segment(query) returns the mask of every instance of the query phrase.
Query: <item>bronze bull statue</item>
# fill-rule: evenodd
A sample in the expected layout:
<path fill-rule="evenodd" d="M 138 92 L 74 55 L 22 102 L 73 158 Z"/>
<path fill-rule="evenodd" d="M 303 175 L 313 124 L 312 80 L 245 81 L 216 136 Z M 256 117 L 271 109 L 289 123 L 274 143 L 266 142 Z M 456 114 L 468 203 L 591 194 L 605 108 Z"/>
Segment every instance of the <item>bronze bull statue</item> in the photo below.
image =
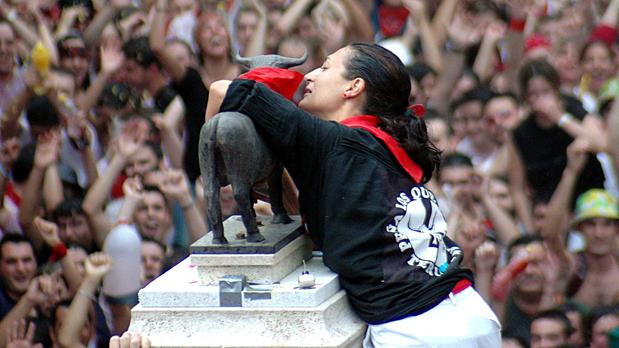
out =
<path fill-rule="evenodd" d="M 292 221 L 284 208 L 282 194 L 282 176 L 283 168 L 280 162 L 274 157 L 257 132 L 250 118 L 238 112 L 223 112 L 218 114 L 202 126 L 199 143 L 199 163 L 204 185 L 204 195 L 209 205 L 208 220 L 213 232 L 213 244 L 227 244 L 228 242 L 224 235 L 220 198 L 220 187 L 230 184 L 237 202 L 246 231 L 246 242 L 258 243 L 266 240 L 259 231 L 253 206 L 252 191 L 256 184 L 268 181 L 270 202 L 273 213 L 273 223 L 288 223 Z M 236 61 L 250 69 L 266 66 L 284 68 L 303 64 L 307 58 L 307 51 L 302 58 L 290 58 L 274 55 L 265 55 L 248 58 L 243 58 L 236 54 Z"/>

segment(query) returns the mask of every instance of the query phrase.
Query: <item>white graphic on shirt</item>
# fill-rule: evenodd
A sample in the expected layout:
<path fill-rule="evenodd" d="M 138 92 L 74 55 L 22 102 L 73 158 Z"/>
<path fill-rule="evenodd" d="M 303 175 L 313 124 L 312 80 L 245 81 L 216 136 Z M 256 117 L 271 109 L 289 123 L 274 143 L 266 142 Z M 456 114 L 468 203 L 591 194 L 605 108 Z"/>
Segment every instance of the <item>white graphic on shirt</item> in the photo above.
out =
<path fill-rule="evenodd" d="M 421 186 L 416 186 L 411 189 L 410 193 L 399 193 L 395 207 L 403 210 L 404 214 L 395 216 L 394 223 L 387 226 L 387 232 L 392 233 L 401 252 L 410 254 L 410 258 L 407 262 L 410 266 L 422 268 L 428 274 L 432 276 L 440 276 L 446 270 L 449 260 L 449 254 L 455 250 L 447 249 L 444 239 L 447 231 L 447 224 L 432 192 Z"/>

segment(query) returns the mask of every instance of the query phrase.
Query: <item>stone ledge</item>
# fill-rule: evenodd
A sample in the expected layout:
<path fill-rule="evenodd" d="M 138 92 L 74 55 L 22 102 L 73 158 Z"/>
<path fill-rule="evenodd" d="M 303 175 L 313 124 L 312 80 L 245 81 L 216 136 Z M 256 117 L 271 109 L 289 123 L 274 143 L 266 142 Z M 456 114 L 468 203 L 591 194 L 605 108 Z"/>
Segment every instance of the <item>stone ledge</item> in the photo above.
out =
<path fill-rule="evenodd" d="M 279 347 L 320 347 L 359 348 L 365 333 L 366 325 L 352 312 L 344 291 L 340 291 L 318 307 L 290 308 L 275 309 L 271 308 L 145 308 L 140 305 L 133 308 L 130 331 L 143 333 L 150 337 L 154 347 L 247 347 L 256 348 Z"/>

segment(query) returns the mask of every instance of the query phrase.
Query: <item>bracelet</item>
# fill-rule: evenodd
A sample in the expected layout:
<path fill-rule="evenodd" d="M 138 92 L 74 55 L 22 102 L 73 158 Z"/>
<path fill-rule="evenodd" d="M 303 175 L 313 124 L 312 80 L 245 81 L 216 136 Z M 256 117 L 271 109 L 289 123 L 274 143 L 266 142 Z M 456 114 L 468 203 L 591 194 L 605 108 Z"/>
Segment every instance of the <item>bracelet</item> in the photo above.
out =
<path fill-rule="evenodd" d="M 511 19 L 509 24 L 509 28 L 516 32 L 520 32 L 520 33 L 524 32 L 524 31 L 526 24 L 526 19 Z"/>
<path fill-rule="evenodd" d="M 192 207 L 194 204 L 195 203 L 193 199 L 191 200 L 190 201 L 190 202 L 184 205 L 181 205 L 181 209 L 184 211 Z"/>
<path fill-rule="evenodd" d="M 569 113 L 564 113 L 560 118 L 557 123 L 557 124 L 559 127 L 563 127 L 569 122 L 574 120 L 574 117 Z"/>
<path fill-rule="evenodd" d="M 93 295 L 88 293 L 81 289 L 79 289 L 78 292 L 78 294 L 83 296 L 89 299 L 94 302 L 96 302 L 97 301 L 95 297 Z"/>
<path fill-rule="evenodd" d="M 50 257 L 49 256 L 49 261 L 54 262 L 58 260 L 61 260 L 66 256 L 67 252 L 67 248 L 65 244 L 61 242 L 52 248 L 52 251 Z"/>

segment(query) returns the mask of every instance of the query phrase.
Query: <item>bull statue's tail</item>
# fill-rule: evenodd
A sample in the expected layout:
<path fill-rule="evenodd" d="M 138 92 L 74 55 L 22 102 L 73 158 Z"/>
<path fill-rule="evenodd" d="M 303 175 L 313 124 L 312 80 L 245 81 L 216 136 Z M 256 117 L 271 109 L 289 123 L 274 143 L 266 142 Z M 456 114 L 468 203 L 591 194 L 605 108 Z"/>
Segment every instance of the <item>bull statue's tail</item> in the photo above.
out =
<path fill-rule="evenodd" d="M 217 125 L 219 121 L 219 117 L 214 117 L 202 126 L 199 141 L 199 162 L 204 191 L 204 196 L 207 202 L 208 209 L 207 218 L 209 225 L 213 232 L 213 244 L 227 244 L 228 242 L 224 235 L 221 206 L 220 205 L 220 184 L 218 175 L 216 147 Z"/>

